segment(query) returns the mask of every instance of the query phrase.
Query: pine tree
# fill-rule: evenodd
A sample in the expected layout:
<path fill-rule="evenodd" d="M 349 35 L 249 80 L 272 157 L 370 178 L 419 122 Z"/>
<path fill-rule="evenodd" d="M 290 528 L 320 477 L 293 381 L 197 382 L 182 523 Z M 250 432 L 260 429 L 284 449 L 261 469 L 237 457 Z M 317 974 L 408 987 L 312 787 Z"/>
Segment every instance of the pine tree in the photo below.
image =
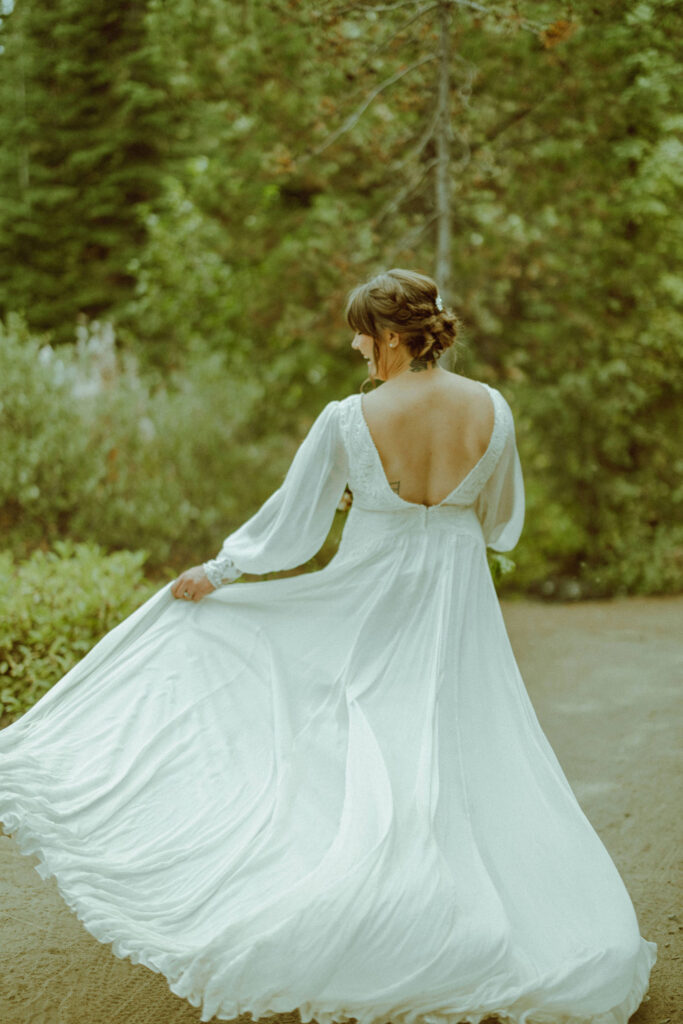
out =
<path fill-rule="evenodd" d="M 71 340 L 77 315 L 97 316 L 130 293 L 135 283 L 127 264 L 144 240 L 145 230 L 136 211 L 138 206 L 158 193 L 160 166 L 169 155 L 172 116 L 166 106 L 161 62 L 145 24 L 146 3 L 123 0 L 113 5 L 106 0 L 56 0 L 49 4 L 19 0 L 3 20 L 0 35 L 0 130 L 3 140 L 0 168 L 0 314 L 23 310 L 31 327 L 40 330 L 53 329 L 55 340 Z"/>

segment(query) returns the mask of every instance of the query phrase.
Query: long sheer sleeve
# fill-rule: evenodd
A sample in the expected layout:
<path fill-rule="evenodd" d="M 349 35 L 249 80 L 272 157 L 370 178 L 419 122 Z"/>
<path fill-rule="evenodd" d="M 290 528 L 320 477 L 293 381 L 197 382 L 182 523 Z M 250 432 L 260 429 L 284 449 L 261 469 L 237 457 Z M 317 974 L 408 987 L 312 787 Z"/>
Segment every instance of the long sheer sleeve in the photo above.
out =
<path fill-rule="evenodd" d="M 304 563 L 320 549 L 331 527 L 336 509 L 344 493 L 348 477 L 348 458 L 341 434 L 339 420 L 340 401 L 335 400 L 328 403 L 319 414 L 298 449 L 281 485 L 251 518 L 226 538 L 217 557 L 203 565 L 208 577 L 214 586 L 236 579 L 245 572 L 257 574 L 293 568 Z"/>
<path fill-rule="evenodd" d="M 486 545 L 496 551 L 508 551 L 516 546 L 522 531 L 525 514 L 525 499 L 522 469 L 517 447 L 513 415 L 507 402 L 501 394 L 505 425 L 504 442 L 501 455 L 494 470 L 474 502 L 475 509 L 481 523 Z"/>

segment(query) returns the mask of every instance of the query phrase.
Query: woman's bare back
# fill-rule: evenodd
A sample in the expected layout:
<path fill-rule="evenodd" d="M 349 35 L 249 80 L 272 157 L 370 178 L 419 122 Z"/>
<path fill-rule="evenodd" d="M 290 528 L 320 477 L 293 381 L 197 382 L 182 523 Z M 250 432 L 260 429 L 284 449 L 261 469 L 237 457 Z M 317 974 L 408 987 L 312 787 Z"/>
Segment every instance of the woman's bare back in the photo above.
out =
<path fill-rule="evenodd" d="M 444 500 L 467 475 L 488 448 L 494 425 L 493 402 L 487 390 L 479 382 L 436 368 L 425 375 L 404 375 L 394 382 L 388 381 L 376 391 L 362 397 L 362 412 L 380 458 L 389 485 L 404 501 L 434 506 Z"/>

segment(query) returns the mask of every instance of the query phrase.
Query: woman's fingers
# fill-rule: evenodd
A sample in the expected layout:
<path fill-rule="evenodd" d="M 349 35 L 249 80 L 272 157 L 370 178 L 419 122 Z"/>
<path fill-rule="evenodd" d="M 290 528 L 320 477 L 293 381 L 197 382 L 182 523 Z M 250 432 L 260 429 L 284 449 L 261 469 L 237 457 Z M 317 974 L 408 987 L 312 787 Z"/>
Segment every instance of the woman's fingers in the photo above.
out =
<path fill-rule="evenodd" d="M 186 573 L 183 573 L 175 582 L 171 589 L 172 593 L 175 598 L 188 600 L 193 598 L 194 589 L 192 581 L 188 577 Z"/>
<path fill-rule="evenodd" d="M 179 599 L 197 601 L 201 600 L 207 593 L 214 589 L 206 578 L 196 579 L 192 572 L 185 572 L 174 582 L 171 588 L 171 592 L 175 598 Z"/>
<path fill-rule="evenodd" d="M 203 566 L 197 566 L 182 573 L 174 583 L 171 588 L 171 592 L 175 598 L 180 599 L 198 601 L 202 599 L 206 594 L 211 592 L 214 588 L 206 576 Z"/>

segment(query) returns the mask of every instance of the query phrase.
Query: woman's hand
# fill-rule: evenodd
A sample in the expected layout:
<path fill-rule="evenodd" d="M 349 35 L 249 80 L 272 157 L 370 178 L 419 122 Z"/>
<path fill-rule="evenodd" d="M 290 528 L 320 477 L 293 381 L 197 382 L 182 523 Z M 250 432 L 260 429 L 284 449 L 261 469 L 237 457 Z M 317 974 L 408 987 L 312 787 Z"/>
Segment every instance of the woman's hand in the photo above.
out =
<path fill-rule="evenodd" d="M 171 592 L 175 598 L 198 602 L 209 593 L 215 589 L 207 577 L 203 565 L 197 565 L 183 572 L 173 584 L 171 588 Z"/>

